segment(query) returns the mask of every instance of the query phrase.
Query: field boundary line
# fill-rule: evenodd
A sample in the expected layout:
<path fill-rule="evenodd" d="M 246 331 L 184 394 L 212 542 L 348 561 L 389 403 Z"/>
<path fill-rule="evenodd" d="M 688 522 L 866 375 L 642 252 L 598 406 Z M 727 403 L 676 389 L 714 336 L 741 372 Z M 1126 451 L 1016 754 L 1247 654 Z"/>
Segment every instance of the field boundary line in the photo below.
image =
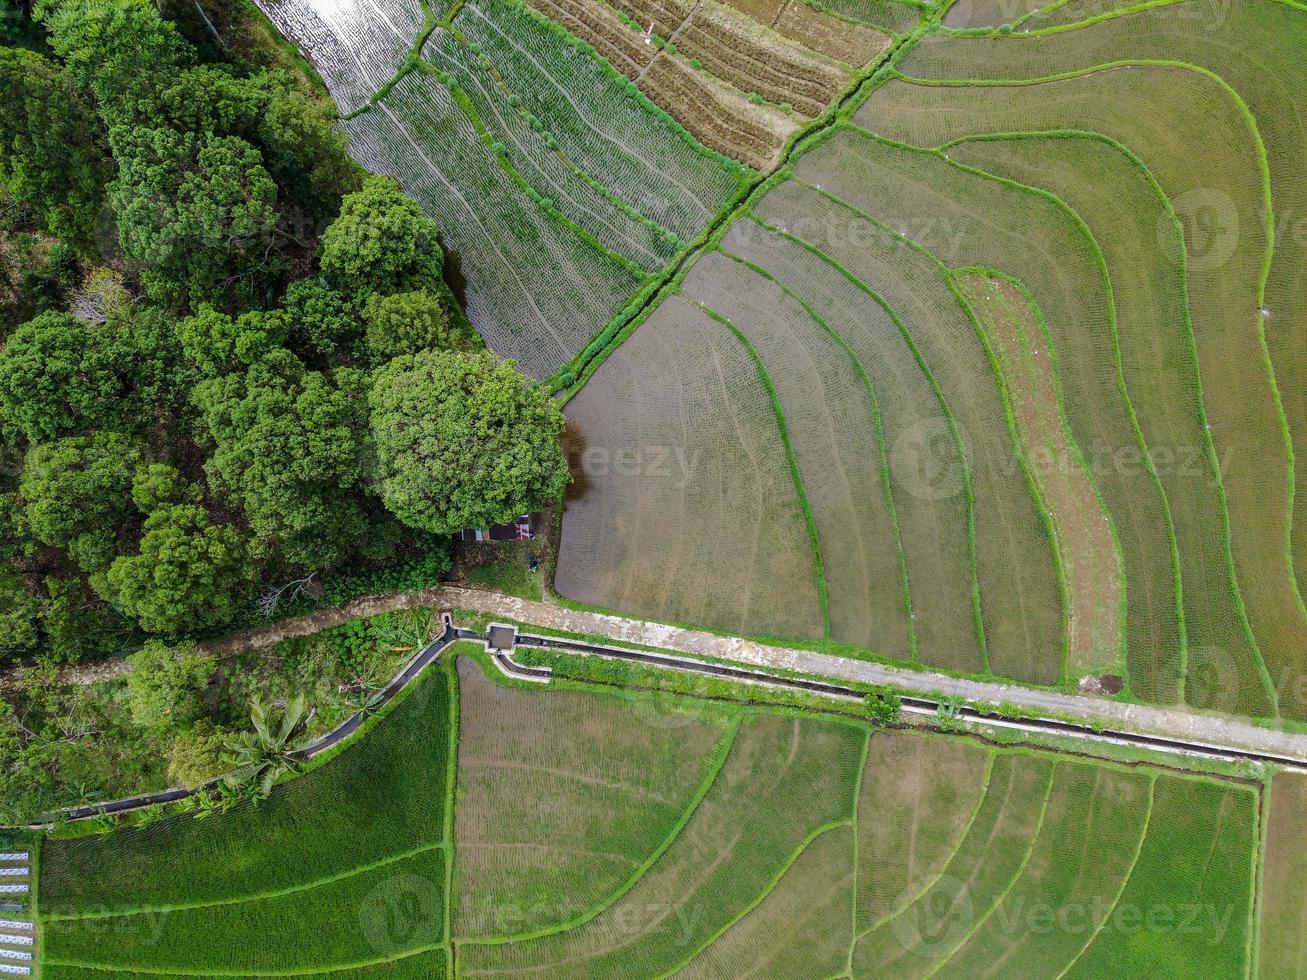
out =
<path fill-rule="evenodd" d="M 678 838 L 714 784 L 726 761 L 744 719 L 743 713 L 739 713 L 726 728 L 709 757 L 706 775 L 685 809 L 662 842 L 636 869 L 628 879 L 600 903 L 565 922 L 524 933 L 503 936 L 462 938 L 453 940 L 454 945 L 499 945 L 539 938 L 564 932 L 580 927 L 610 908 L 636 885 Z"/>
<path fill-rule="evenodd" d="M 967 547 L 973 620 L 981 662 L 981 676 L 991 676 L 981 608 L 981 601 L 976 564 L 974 497 L 967 454 L 957 429 L 956 421 L 930 368 L 916 344 L 911 332 L 893 307 L 875 290 L 832 257 L 813 244 L 763 220 L 751 212 L 749 217 L 766 229 L 804 248 L 835 269 L 882 308 L 898 328 L 900 335 L 931 389 L 945 419 L 951 439 L 959 454 L 960 468 L 967 513 Z M 787 178 L 813 190 L 862 217 L 867 217 L 839 199 L 792 176 Z"/>
<path fill-rule="evenodd" d="M 1060 654 L 1058 669 L 1058 683 L 1067 683 L 1070 642 L 1070 592 L 1050 506 L 1032 472 L 1027 451 L 1017 425 L 1007 381 L 987 335 L 974 308 L 963 294 L 957 282 L 956 270 L 949 269 L 937 257 L 930 253 L 939 265 L 945 282 L 971 326 L 981 346 L 998 390 L 1013 451 L 1025 481 L 1039 520 L 1047 538 L 1061 607 Z M 998 270 L 979 269 L 987 275 Z M 1035 306 L 1032 297 L 1027 296 L 1033 310 Z"/>
<path fill-rule="evenodd" d="M 1143 454 L 1144 467 L 1159 497 L 1166 521 L 1178 628 L 1181 654 L 1181 676 L 1187 668 L 1187 634 L 1185 622 L 1180 561 L 1169 500 L 1150 454 L 1125 382 L 1121 359 L 1115 296 L 1110 275 L 1098 241 L 1082 217 L 1062 199 L 1051 192 L 1002 177 L 951 160 L 943 151 L 900 142 L 873 133 L 849 123 L 849 131 L 876 142 L 940 159 L 956 170 L 976 176 L 1050 203 L 1068 217 L 1083 237 L 1093 257 L 1093 264 L 1102 279 L 1117 388 L 1137 447 Z M 1128 685 L 1129 679 L 1127 668 L 1126 679 Z"/>
<path fill-rule="evenodd" d="M 444 899 L 443 920 L 444 942 L 447 952 L 448 978 L 455 978 L 456 955 L 452 940 L 452 926 L 454 895 L 454 867 L 456 856 L 454 829 L 461 719 L 461 691 L 456 667 L 458 657 L 443 658 L 440 668 L 446 673 L 449 718 L 444 809 L 444 825 L 442 829 L 442 843 L 445 849 L 444 872 Z"/>
<path fill-rule="evenodd" d="M 443 948 L 446 943 L 428 945 L 390 957 L 312 968 L 266 971 L 243 969 L 238 971 L 208 968 L 202 971 L 186 970 L 164 966 L 151 966 L 140 971 L 158 975 L 196 977 L 314 977 L 397 962 Z M 50 959 L 45 962 L 51 966 L 63 966 L 109 973 L 138 972 L 136 967 L 125 967 L 120 964 L 106 964 L 67 960 Z"/>
<path fill-rule="evenodd" d="M 868 934 L 878 930 L 914 906 L 924 898 L 938 881 L 945 877 L 958 855 L 970 832 L 971 824 L 969 819 L 966 831 L 941 867 L 938 873 L 931 878 L 930 882 L 908 901 L 904 902 L 893 912 L 873 927 L 866 930 L 858 937 L 859 941 Z M 1016 778 L 1015 768 L 1009 779 L 1005 797 L 1000 806 L 998 817 L 999 821 L 1007 811 L 1008 802 L 1012 799 L 1013 782 Z M 1055 757 L 1043 761 L 1047 761 L 1049 772 L 1049 784 L 1045 790 L 1044 806 L 1046 807 L 1048 795 L 1051 791 L 1051 779 L 1060 760 Z M 1041 809 L 1040 819 L 1036 826 L 1035 840 L 1038 836 L 1038 831 L 1042 824 L 1044 810 Z M 988 796 L 988 782 L 986 782 L 986 791 L 981 800 L 982 804 Z M 1031 754 L 1027 758 L 1040 758 L 1039 756 Z"/>
<path fill-rule="evenodd" d="M 1188 249 L 1182 225 L 1170 197 L 1162 187 L 1150 167 L 1126 145 L 1105 134 L 1091 130 L 1058 129 L 1052 130 L 1003 131 L 965 136 L 940 145 L 937 149 L 944 151 L 963 142 L 1054 139 L 1082 139 L 1101 143 L 1121 154 L 1145 177 L 1173 224 L 1179 251 L 1178 276 L 1184 296 L 1183 315 L 1186 346 L 1189 352 L 1197 396 L 1198 422 L 1213 485 L 1219 501 L 1223 536 L 1224 558 L 1236 616 L 1247 642 L 1256 643 L 1243 601 L 1232 551 L 1232 534 L 1224 481 L 1207 417 L 1196 340 L 1193 333 L 1188 271 Z M 1185 704 L 1187 672 L 1180 676 L 1180 701 Z M 1190 0 L 1165 0 L 1167 4 Z"/>
<path fill-rule="evenodd" d="M 711 318 L 729 329 L 748 353 L 768 394 L 780 437 L 786 452 L 790 471 L 803 515 L 814 560 L 814 574 L 823 623 L 823 640 L 829 642 L 831 638 L 828 584 L 826 578 L 824 559 L 805 483 L 798 465 L 783 408 L 772 378 L 757 350 L 744 333 L 727 317 L 706 304 L 687 296 L 687 300 Z"/>
<path fill-rule="evenodd" d="M 595 334 L 586 345 L 548 381 L 556 387 L 555 395 L 564 404 L 580 390 L 594 373 L 645 321 L 655 308 L 676 293 L 680 282 L 697 259 L 714 248 L 730 226 L 748 212 L 753 201 L 762 197 L 782 179 L 792 161 L 809 141 L 838 123 L 847 106 L 857 104 L 885 78 L 890 77 L 895 62 L 933 29 L 953 0 L 941 0 L 939 8 L 923 7 L 923 14 L 909 35 L 892 36 L 892 43 L 882 51 L 877 59 L 856 72 L 848 87 L 824 113 L 791 135 L 782 149 L 779 160 L 771 173 L 765 174 L 746 168 L 751 176 L 742 181 L 736 193 L 709 222 L 687 249 L 644 289 L 637 290 L 628 304 Z M 573 380 L 562 383 L 569 375 Z"/>
<path fill-rule="evenodd" d="M 936 394 L 955 439 L 960 455 L 969 512 L 971 516 L 968 541 L 978 630 L 983 634 L 982 610 L 984 605 L 984 597 L 979 583 L 974 513 L 974 491 L 970 478 L 970 465 L 960 437 L 956 435 L 956 420 L 948 405 L 929 365 L 910 334 L 898 319 L 893 313 L 907 342 Z M 791 176 L 792 180 L 866 221 L 923 256 L 933 265 L 957 303 L 958 298 L 950 279 L 950 271 L 934 253 L 909 236 L 842 198 L 797 176 Z M 987 643 L 982 643 L 983 667 L 987 676 L 1011 676 L 994 674 L 989 658 Z M 870 133 L 843 122 L 831 132 L 847 131 L 874 138 Z M 1022 467 L 1029 489 L 1031 484 L 1019 446 L 1013 441 L 1012 449 Z M 968 307 L 959 303 L 961 313 L 968 318 L 974 332 L 978 329 Z M 999 395 L 1007 413 L 1009 407 L 1005 389 L 1000 384 Z M 1008 441 L 1016 439 L 1009 420 Z M 1059 642 L 1065 647 L 1065 628 Z M 1039 500 L 1031 500 L 1038 510 Z M 1056 550 L 1050 537 L 1050 550 Z"/>
<path fill-rule="evenodd" d="M 1190 2 L 1199 3 L 1203 0 L 1149 0 L 1149 2 L 1133 3 L 1074 21 L 1012 32 L 1005 34 L 997 29 L 1002 25 L 968 28 L 953 28 L 941 26 L 938 34 L 956 37 L 982 37 L 999 36 L 1021 38 L 1052 35 L 1081 29 L 1124 17 L 1157 9 L 1183 5 Z M 1042 7 L 1029 11 L 1012 22 L 1012 28 L 1020 28 L 1034 17 L 1052 13 L 1068 5 L 1071 0 L 1055 0 Z M 1293 0 L 1261 0 L 1265 2 L 1300 11 L 1307 10 L 1307 5 Z"/>
<path fill-rule="evenodd" d="M 1258 303 L 1264 307 L 1266 286 L 1274 253 L 1275 235 L 1268 157 L 1254 116 L 1238 92 L 1218 74 L 1199 65 L 1173 59 L 1122 59 L 1071 71 L 1024 79 L 980 79 L 976 80 L 928 79 L 896 73 L 896 77 L 907 84 L 929 87 L 1024 87 L 1080 78 L 1121 67 L 1159 67 L 1191 72 L 1211 80 L 1227 95 L 1243 117 L 1252 135 L 1259 166 L 1266 219 L 1267 244 L 1258 290 Z M 1293 514 L 1295 494 L 1295 466 L 1292 442 L 1265 336 L 1265 317 L 1256 316 L 1256 330 L 1264 372 L 1279 423 L 1282 447 L 1284 451 L 1287 487 L 1285 532 L 1282 543 L 1287 581 L 1296 602 L 1300 618 L 1307 624 L 1307 607 L 1298 588 L 1292 557 Z M 1280 717 L 1279 697 L 1249 619 L 1252 648 L 1256 654 L 1259 679 L 1271 705 L 1274 717 Z M 924 152 L 938 152 L 897 142 L 868 132 L 869 137 L 886 143 Z M 1047 195 L 1063 207 L 1067 207 L 1055 194 L 1015 182 L 1009 182 L 1038 195 Z M 1010 181 L 950 160 L 953 166 L 1005 183 Z M 1120 376 L 1120 366 L 1113 307 L 1113 342 Z M 1149 471 L 1161 486 L 1150 458 L 1145 451 Z M 1084 220 L 1068 207 L 1069 211 L 1081 225 Z M 1103 262 L 1095 240 L 1095 253 L 1099 263 Z M 1187 672 L 1187 652 L 1183 662 Z M 1179 576 L 1178 557 L 1175 571 Z M 1166 513 L 1170 521 L 1169 502 Z"/>
<path fill-rule="evenodd" d="M 1041 808 L 1040 815 L 1026 851 L 1021 862 L 1010 881 L 986 911 L 945 957 L 923 976 L 926 978 L 933 977 L 963 949 L 980 928 L 994 913 L 1025 874 L 1030 859 L 1041 836 L 1060 761 L 1055 761 L 1050 765 L 1049 778 Z"/>
<path fill-rule="evenodd" d="M 1263 894 L 1266 851 L 1270 827 L 1274 774 L 1269 774 L 1263 778 L 1259 795 L 1257 834 L 1253 844 L 1253 873 L 1250 888 L 1249 936 L 1247 945 L 1245 978 L 1258 977 L 1259 973 L 1261 926 L 1264 903 Z"/>
<path fill-rule="evenodd" d="M 421 57 L 421 51 L 432 34 L 442 22 L 430 6 L 428 0 L 418 0 L 423 17 L 423 22 L 408 51 L 393 74 L 387 79 L 357 107 L 342 114 L 337 109 L 337 118 L 342 121 L 352 120 L 380 103 L 403 78 L 416 67 L 416 63 Z M 281 34 L 281 29 L 274 24 L 274 28 Z"/>
<path fill-rule="evenodd" d="M 1029 86 L 1077 78 L 1122 67 L 1162 67 L 1189 71 L 1207 78 L 1223 90 L 1244 118 L 1252 137 L 1260 175 L 1265 213 L 1264 232 L 1267 239 L 1258 287 L 1258 304 L 1264 308 L 1266 288 L 1274 258 L 1276 233 L 1268 155 L 1255 116 L 1241 95 L 1218 73 L 1199 65 L 1175 59 L 1120 59 L 1081 69 L 1026 79 L 1002 79 L 934 80 L 905 75 L 895 71 L 895 76 L 908 83 L 937 87 L 996 87 Z M 1295 455 L 1292 444 L 1292 438 L 1265 336 L 1265 318 L 1257 315 L 1255 323 L 1263 367 L 1278 421 L 1286 465 L 1286 527 L 1283 544 L 1283 558 L 1288 582 L 1302 620 L 1307 621 L 1307 606 L 1298 585 L 1292 554 L 1293 511 L 1296 492 Z M 1278 718 L 1278 693 L 1266 672 L 1263 678 L 1264 683 L 1270 684 L 1273 704 Z"/>
<path fill-rule="evenodd" d="M 969 834 L 988 795 L 993 769 L 1000 752 L 995 747 L 985 746 L 987 754 L 986 766 L 977 800 L 966 822 L 961 829 L 952 849 L 940 863 L 937 872 L 924 881 L 921 888 L 898 909 L 887 914 L 876 920 L 854 936 L 854 948 L 867 935 L 881 928 L 918 901 L 943 877 Z"/>
<path fill-rule="evenodd" d="M 1062 980 L 1095 942 L 1102 930 L 1113 915 L 1135 872 L 1140 855 L 1149 832 L 1155 799 L 1155 792 L 1159 774 L 1152 771 L 1149 786 L 1148 806 L 1141 824 L 1141 830 L 1130 866 L 1122 880 L 1117 892 L 1101 920 L 1093 930 L 1081 949 L 1053 980 Z"/>
<path fill-rule="evenodd" d="M 719 248 L 720 253 L 773 282 L 788 296 L 800 304 L 812 320 L 819 325 L 844 352 L 862 381 L 868 396 L 873 426 L 881 458 L 880 472 L 882 485 L 882 492 L 890 519 L 896 547 L 902 597 L 906 614 L 911 658 L 914 663 L 918 660 L 917 640 L 906 559 L 893 498 L 887 448 L 879 406 L 873 383 L 862 362 L 841 334 L 837 331 L 801 296 L 775 274 L 748 259 Z"/>
<path fill-rule="evenodd" d="M 874 730 L 870 730 L 865 734 L 855 787 L 855 791 L 851 811 L 851 826 L 853 833 L 853 878 L 850 915 L 850 942 L 846 962 L 845 974 L 852 976 L 854 955 L 858 934 L 858 899 L 860 852 L 858 831 L 861 799 L 871 739 L 877 734 Z"/>
<path fill-rule="evenodd" d="M 418 72 L 433 78 L 446 89 L 450 97 L 472 126 L 486 150 L 508 177 L 525 195 L 529 190 L 542 200 L 531 202 L 552 219 L 597 252 L 628 272 L 636 281 L 632 293 L 637 292 L 655 273 L 648 273 L 638 263 L 624 256 L 598 239 L 592 232 L 577 223 L 553 203 L 546 206 L 543 201 L 548 200 L 521 173 L 505 155 L 495 151 L 494 146 L 498 141 L 476 109 L 466 91 L 452 75 L 423 57 L 415 67 Z"/>
<path fill-rule="evenodd" d="M 431 843 L 323 878 L 293 886 L 254 893 L 237 897 L 182 903 L 146 905 L 108 911 L 99 911 L 75 913 L 46 913 L 43 918 L 47 921 L 78 921 L 123 918 L 143 914 L 176 912 L 253 903 L 311 890 L 335 883 L 415 857 L 445 848 L 444 841 Z"/>
<path fill-rule="evenodd" d="M 831 821 L 814 829 L 787 858 L 762 891 L 753 898 L 733 917 L 703 942 L 691 953 L 672 967 L 655 975 L 657 980 L 665 980 L 686 967 L 732 928 L 740 922 L 771 894 L 791 868 L 815 840 L 833 830 L 852 826 L 850 819 Z"/>

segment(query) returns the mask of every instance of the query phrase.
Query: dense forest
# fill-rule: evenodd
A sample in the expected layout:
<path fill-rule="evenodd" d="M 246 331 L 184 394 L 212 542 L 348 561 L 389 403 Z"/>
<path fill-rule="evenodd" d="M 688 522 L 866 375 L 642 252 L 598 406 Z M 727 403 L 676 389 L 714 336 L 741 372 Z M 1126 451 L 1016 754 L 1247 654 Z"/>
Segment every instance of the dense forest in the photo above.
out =
<path fill-rule="evenodd" d="M 442 553 L 444 536 L 470 525 L 509 518 L 559 492 L 567 474 L 556 445 L 561 419 L 545 393 L 483 351 L 443 279 L 438 230 L 391 180 L 363 176 L 348 157 L 329 102 L 312 97 L 287 72 L 254 66 L 242 59 L 211 61 L 147 0 L 60 0 L 8 18 L 0 65 L 6 97 L 0 115 L 0 318 L 0 439 L 4 440 L 1 649 L 11 660 L 42 652 L 64 661 L 80 660 L 138 632 L 174 636 L 237 625 L 283 584 L 308 579 L 322 587 Z"/>
<path fill-rule="evenodd" d="M 9 760 L 50 748 L 44 732 L 72 709 L 44 703 L 58 667 L 128 653 L 151 641 L 175 645 L 363 593 L 430 585 L 447 566 L 449 535 L 464 527 L 508 520 L 558 495 L 569 478 L 558 440 L 564 420 L 548 392 L 485 350 L 445 281 L 439 230 L 392 180 L 367 175 L 349 158 L 334 108 L 308 68 L 286 50 L 252 6 L 115 0 L 44 0 L 4 7 L 0 28 L 0 461 L 0 665 L 18 677 L 18 694 L 0 700 L 0 746 Z M 27 768 L 21 778 L 59 767 L 46 760 Z"/>

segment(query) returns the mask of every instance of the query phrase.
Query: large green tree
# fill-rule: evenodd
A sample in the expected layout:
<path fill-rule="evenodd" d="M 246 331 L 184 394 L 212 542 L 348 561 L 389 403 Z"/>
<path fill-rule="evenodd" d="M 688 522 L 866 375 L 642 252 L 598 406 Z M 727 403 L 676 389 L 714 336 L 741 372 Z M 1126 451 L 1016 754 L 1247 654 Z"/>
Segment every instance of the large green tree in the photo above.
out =
<path fill-rule="evenodd" d="M 109 187 L 109 197 L 118 218 L 120 242 L 128 255 L 142 264 L 142 281 L 153 296 L 164 301 L 216 302 L 251 301 L 262 296 L 285 268 L 272 240 L 279 216 L 276 185 L 262 164 L 258 149 L 236 136 L 209 136 L 169 129 L 119 126 L 109 132 L 120 175 Z"/>
<path fill-rule="evenodd" d="M 201 384 L 195 397 L 217 447 L 206 467 L 212 488 L 240 505 L 255 535 L 291 563 L 315 570 L 332 567 L 348 557 L 369 525 L 357 485 L 363 474 L 365 420 L 364 385 L 359 371 L 340 371 L 334 379 L 305 369 L 286 351 L 244 372 Z"/>
<path fill-rule="evenodd" d="M 30 205 L 48 231 L 88 255 L 96 252 L 95 227 L 104 199 L 104 186 L 112 174 L 103 128 L 88 100 L 54 64 L 35 52 L 0 47 L 0 157 L 0 184 L 7 186 L 16 199 Z"/>
<path fill-rule="evenodd" d="M 440 287 L 443 256 L 435 223 L 425 216 L 417 202 L 406 196 L 391 178 L 375 176 L 367 179 L 361 190 L 344 197 L 339 215 L 322 236 L 321 269 L 328 280 L 345 294 L 359 300 L 373 292 L 387 294 L 409 290 L 428 289 L 434 291 Z"/>
<path fill-rule="evenodd" d="M 103 110 L 131 122 L 133 111 L 156 102 L 149 92 L 172 79 L 176 70 L 190 64 L 192 51 L 170 22 L 163 19 L 149 0 L 58 0 L 50 4 L 44 19 L 51 46 L 63 59 L 68 71 L 79 85 L 92 89 Z"/>
<path fill-rule="evenodd" d="M 187 359 L 203 376 L 212 378 L 236 371 L 243 371 L 283 345 L 288 335 L 289 318 L 280 311 L 250 311 L 235 317 L 205 304 L 195 315 L 180 322 L 177 328 L 177 335 Z"/>
<path fill-rule="evenodd" d="M 190 504 L 165 505 L 147 516 L 139 554 L 118 557 L 108 571 L 106 584 L 109 595 L 148 632 L 176 634 L 197 630 L 231 619 L 240 605 L 240 594 L 248 581 L 247 548 L 241 533 L 229 525 L 214 525 L 204 507 Z"/>
<path fill-rule="evenodd" d="M 49 312 L 19 326 L 0 353 L 0 423 L 33 441 L 48 440 L 110 422 L 116 417 L 124 389 L 100 328 L 90 328 L 68 314 Z"/>
<path fill-rule="evenodd" d="M 128 660 L 132 668 L 127 677 L 127 696 L 133 722 L 140 727 L 155 729 L 179 729 L 189 727 L 202 716 L 205 707 L 204 695 L 215 669 L 213 656 L 198 653 L 193 643 L 182 644 L 176 650 L 160 640 L 150 640 Z"/>
<path fill-rule="evenodd" d="M 425 291 L 413 291 L 388 295 L 373 294 L 367 301 L 364 312 L 367 328 L 368 345 L 374 352 L 387 358 L 420 352 L 429 349 L 453 349 L 467 344 L 469 339 L 453 322 L 444 300 Z"/>
<path fill-rule="evenodd" d="M 370 396 L 371 425 L 376 447 L 378 484 L 384 504 L 407 525 L 437 533 L 451 533 L 466 527 L 509 521 L 559 495 L 569 481 L 568 466 L 559 441 L 564 425 L 563 413 L 545 389 L 520 374 L 510 362 L 499 362 L 490 354 L 429 351 L 396 358 L 377 372 Z"/>
<path fill-rule="evenodd" d="M 114 558 L 114 547 L 120 524 L 131 509 L 131 484 L 139 451 L 128 437 L 112 432 L 98 432 L 88 437 L 77 436 L 34 446 L 27 453 L 20 491 L 25 506 L 28 525 L 34 536 L 44 544 L 67 548 L 75 561 L 88 573 L 106 569 Z"/>

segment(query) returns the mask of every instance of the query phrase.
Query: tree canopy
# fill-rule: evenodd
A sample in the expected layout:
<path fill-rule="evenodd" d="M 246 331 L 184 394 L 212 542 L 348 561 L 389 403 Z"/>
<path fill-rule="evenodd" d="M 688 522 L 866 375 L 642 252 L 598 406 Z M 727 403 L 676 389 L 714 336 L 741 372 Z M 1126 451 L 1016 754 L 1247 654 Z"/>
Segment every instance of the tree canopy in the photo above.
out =
<path fill-rule="evenodd" d="M 371 293 L 385 294 L 436 287 L 440 283 L 443 258 L 435 223 L 425 216 L 417 203 L 403 194 L 393 179 L 377 176 L 366 179 L 361 190 L 344 198 L 339 216 L 322 236 L 321 268 L 328 281 L 347 295 L 365 296 Z"/>
<path fill-rule="evenodd" d="M 218 46 L 150 0 L 43 0 L 21 30 L 0 36 L 0 353 L 0 657 L 73 659 L 136 645 L 147 635 L 181 637 L 246 625 L 286 583 L 315 581 L 328 602 L 359 591 L 393 589 L 417 568 L 428 583 L 448 565 L 448 534 L 462 527 L 515 517 L 558 493 L 568 476 L 558 442 L 563 416 L 543 389 L 485 351 L 444 280 L 439 228 L 389 177 L 362 177 L 329 99 L 319 98 L 278 48 L 269 69 L 243 37 Z"/>
<path fill-rule="evenodd" d="M 377 479 L 383 501 L 407 525 L 437 533 L 452 533 L 462 528 L 509 521 L 561 494 L 570 476 L 560 444 L 564 415 L 543 388 L 521 375 L 510 362 L 497 361 L 492 355 L 430 351 L 395 358 L 378 371 L 370 396 L 371 424 L 377 455 Z"/>

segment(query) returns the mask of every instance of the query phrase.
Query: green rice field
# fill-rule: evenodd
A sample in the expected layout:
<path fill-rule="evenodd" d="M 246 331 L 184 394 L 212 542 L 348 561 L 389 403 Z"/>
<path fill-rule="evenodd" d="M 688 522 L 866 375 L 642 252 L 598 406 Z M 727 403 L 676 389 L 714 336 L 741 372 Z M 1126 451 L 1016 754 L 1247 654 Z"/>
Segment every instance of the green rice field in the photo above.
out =
<path fill-rule="evenodd" d="M 331 760 L 275 790 L 268 801 L 199 819 L 186 813 L 108 835 L 48 836 L 40 847 L 38 965 L 44 978 L 276 976 L 385 977 L 480 976 L 988 976 L 1290 976 L 1298 971 L 1303 898 L 1296 884 L 1304 791 L 1302 777 L 1284 774 L 1263 782 L 990 744 L 968 735 L 872 729 L 855 714 L 761 706 L 558 679 L 546 686 L 505 679 L 472 644 L 451 647 L 402 700 Z"/>

